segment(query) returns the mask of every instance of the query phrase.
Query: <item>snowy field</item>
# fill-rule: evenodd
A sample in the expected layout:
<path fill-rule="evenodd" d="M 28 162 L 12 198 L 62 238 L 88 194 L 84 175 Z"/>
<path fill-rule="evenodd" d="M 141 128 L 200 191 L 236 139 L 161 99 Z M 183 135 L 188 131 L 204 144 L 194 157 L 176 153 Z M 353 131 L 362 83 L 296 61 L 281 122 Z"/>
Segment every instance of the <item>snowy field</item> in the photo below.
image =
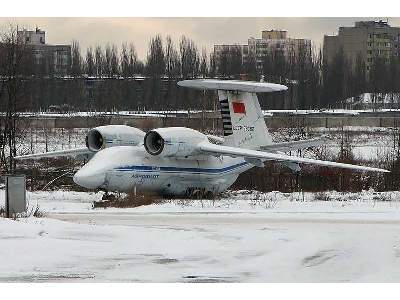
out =
<path fill-rule="evenodd" d="M 91 202 L 102 198 L 100 193 L 59 192 L 28 192 L 29 207 L 39 206 L 48 215 L 44 218 L 29 218 L 14 220 L 0 219 L 0 282 L 90 282 L 307 282 L 400 282 L 400 192 L 377 194 L 369 191 L 357 194 L 330 193 L 331 201 L 317 201 L 314 194 L 305 194 L 304 200 L 297 194 L 270 193 L 262 194 L 232 193 L 229 198 L 215 201 L 177 201 L 143 207 L 124 209 L 91 209 Z M 0 190 L 0 205 L 4 204 L 4 190 Z"/>

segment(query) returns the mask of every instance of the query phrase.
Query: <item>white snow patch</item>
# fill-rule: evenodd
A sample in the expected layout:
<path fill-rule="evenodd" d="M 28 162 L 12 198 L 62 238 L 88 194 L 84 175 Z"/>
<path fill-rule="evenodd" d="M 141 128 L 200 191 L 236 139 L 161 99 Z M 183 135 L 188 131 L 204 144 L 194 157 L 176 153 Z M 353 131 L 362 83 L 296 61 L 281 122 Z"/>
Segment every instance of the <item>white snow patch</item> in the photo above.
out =
<path fill-rule="evenodd" d="M 370 191 L 356 194 L 328 193 L 333 201 L 315 201 L 315 194 L 307 193 L 303 196 L 275 192 L 263 194 L 244 191 L 232 193 L 228 199 L 212 201 L 179 201 L 128 209 L 90 209 L 91 201 L 100 199 L 101 194 L 68 192 L 30 192 L 27 197 L 48 212 L 48 217 L 40 219 L 32 218 L 14 220 L 0 219 L 0 281 L 13 282 L 57 281 L 202 282 L 310 282 L 377 281 L 384 282 L 400 280 L 400 239 L 399 235 L 400 215 L 399 191 L 381 194 Z M 0 206 L 4 201 L 4 191 L 0 191 Z"/>

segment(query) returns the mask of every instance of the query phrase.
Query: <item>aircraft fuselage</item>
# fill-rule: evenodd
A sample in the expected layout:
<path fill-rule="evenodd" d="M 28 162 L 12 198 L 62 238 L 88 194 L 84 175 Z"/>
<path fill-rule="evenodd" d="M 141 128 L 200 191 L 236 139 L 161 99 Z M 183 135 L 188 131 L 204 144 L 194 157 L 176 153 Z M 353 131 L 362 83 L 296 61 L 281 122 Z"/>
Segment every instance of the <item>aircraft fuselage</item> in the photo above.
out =
<path fill-rule="evenodd" d="M 94 155 L 92 159 L 74 175 L 74 181 L 81 186 L 92 189 L 103 189 L 109 191 L 118 191 L 125 192 L 135 189 L 169 195 L 189 195 L 196 192 L 209 193 L 219 193 L 230 187 L 235 181 L 239 174 L 253 167 L 242 158 L 234 158 L 227 156 L 221 156 L 217 157 L 208 155 L 186 157 L 166 157 L 154 156 L 147 153 L 143 146 L 118 146 L 104 149 Z"/>

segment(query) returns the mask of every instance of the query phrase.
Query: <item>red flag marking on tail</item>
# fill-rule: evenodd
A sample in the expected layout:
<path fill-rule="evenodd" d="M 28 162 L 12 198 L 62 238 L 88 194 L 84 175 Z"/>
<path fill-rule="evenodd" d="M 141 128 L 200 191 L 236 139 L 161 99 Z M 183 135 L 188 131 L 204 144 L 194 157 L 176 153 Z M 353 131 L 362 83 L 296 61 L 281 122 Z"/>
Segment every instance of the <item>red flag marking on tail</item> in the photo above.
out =
<path fill-rule="evenodd" d="M 233 109 L 234 113 L 245 114 L 246 114 L 245 104 L 241 102 L 232 102 Z"/>

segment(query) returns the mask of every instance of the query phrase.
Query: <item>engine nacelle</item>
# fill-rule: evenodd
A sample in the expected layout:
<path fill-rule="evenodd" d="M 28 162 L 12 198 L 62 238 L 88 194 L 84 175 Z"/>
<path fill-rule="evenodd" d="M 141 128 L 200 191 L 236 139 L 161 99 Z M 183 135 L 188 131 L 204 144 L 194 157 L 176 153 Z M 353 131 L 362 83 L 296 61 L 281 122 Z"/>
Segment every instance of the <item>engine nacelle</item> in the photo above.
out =
<path fill-rule="evenodd" d="M 181 127 L 170 127 L 168 128 L 161 128 L 152 130 L 147 133 L 144 139 L 144 145 L 147 152 L 152 155 L 158 155 L 166 157 L 174 156 L 179 157 L 184 157 L 197 154 L 198 148 L 198 144 L 202 142 L 208 141 L 207 136 L 193 129 Z"/>
<path fill-rule="evenodd" d="M 109 125 L 105 126 L 101 126 L 91 129 L 88 133 L 86 137 L 86 145 L 89 150 L 95 152 L 99 151 L 105 148 L 116 146 L 134 146 L 138 145 L 143 142 L 145 134 L 142 130 L 132 127 L 124 125 Z"/>

